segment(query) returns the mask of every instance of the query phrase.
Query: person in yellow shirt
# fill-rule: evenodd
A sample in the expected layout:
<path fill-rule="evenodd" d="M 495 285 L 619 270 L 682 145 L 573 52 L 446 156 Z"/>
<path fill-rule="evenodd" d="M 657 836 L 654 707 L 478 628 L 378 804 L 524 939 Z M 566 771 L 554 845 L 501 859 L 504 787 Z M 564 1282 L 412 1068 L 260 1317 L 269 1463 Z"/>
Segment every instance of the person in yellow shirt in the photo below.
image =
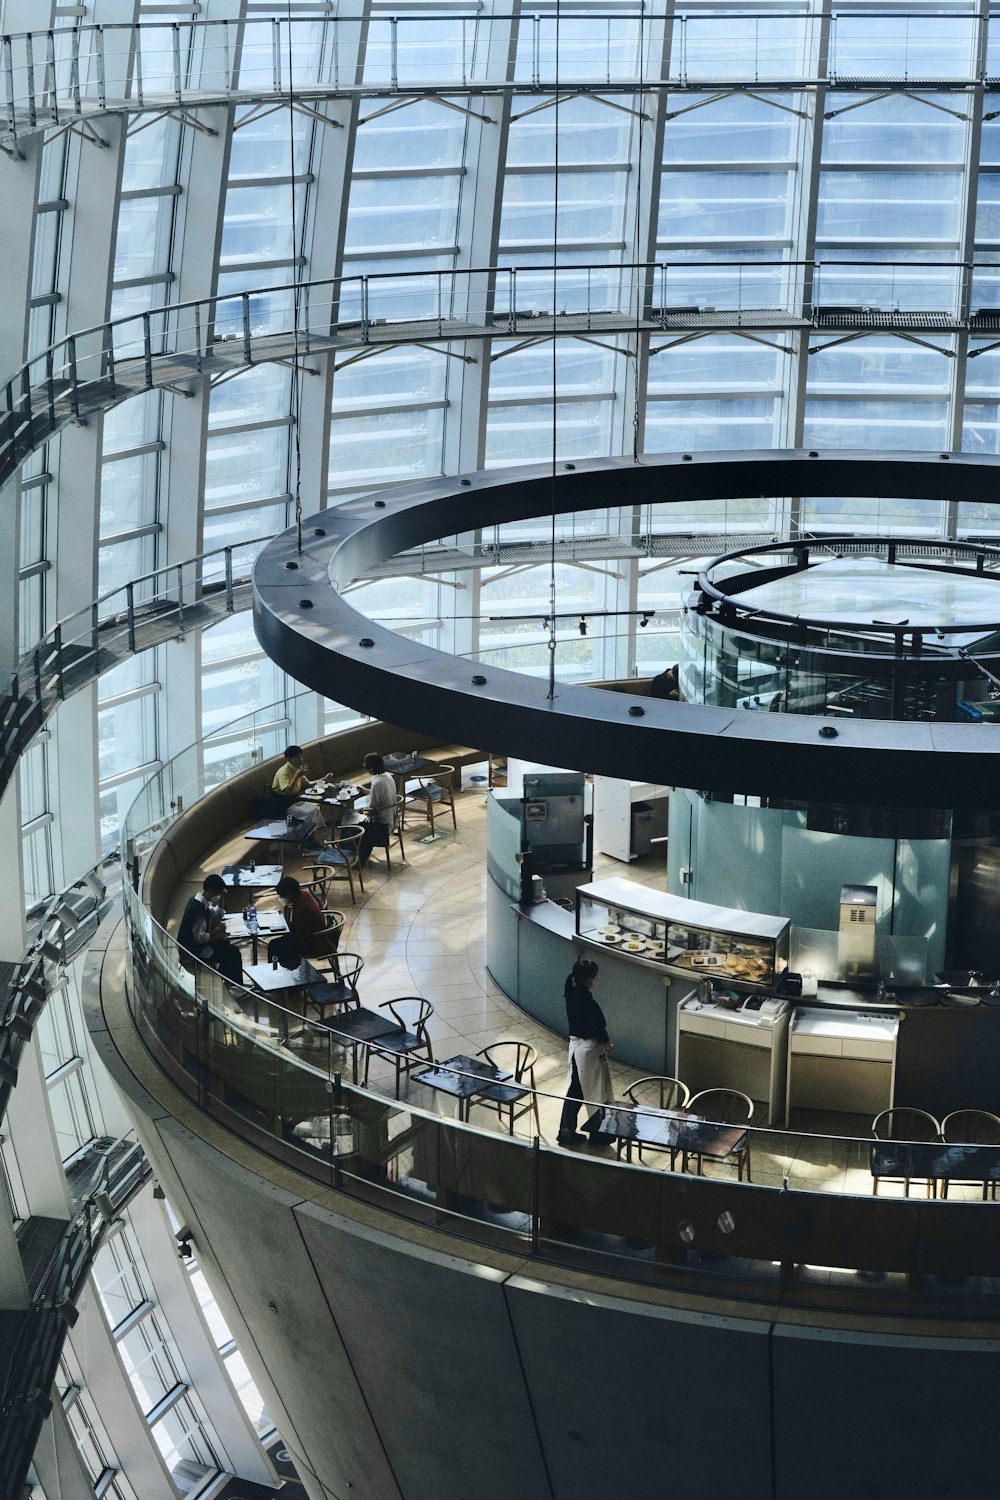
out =
<path fill-rule="evenodd" d="M 302 844 L 303 852 L 315 851 L 328 831 L 320 808 L 315 804 L 296 800 L 313 785 L 319 785 L 324 779 L 315 782 L 310 779 L 304 761 L 304 752 L 299 745 L 289 745 L 284 752 L 284 761 L 275 774 L 272 783 L 272 792 L 285 803 L 285 813 L 290 825 L 294 824 L 304 829 Z"/>

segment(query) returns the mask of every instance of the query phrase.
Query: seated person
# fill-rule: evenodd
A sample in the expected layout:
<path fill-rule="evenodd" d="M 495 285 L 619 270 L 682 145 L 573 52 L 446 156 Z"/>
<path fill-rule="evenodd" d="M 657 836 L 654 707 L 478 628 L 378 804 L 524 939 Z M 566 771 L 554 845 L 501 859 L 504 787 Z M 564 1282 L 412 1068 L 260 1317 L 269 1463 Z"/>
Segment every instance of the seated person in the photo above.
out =
<path fill-rule="evenodd" d="M 288 746 L 284 752 L 284 763 L 279 768 L 272 781 L 272 793 L 282 806 L 290 828 L 302 829 L 302 847 L 305 852 L 314 852 L 319 848 L 327 830 L 321 809 L 315 804 L 298 800 L 304 791 L 313 786 L 323 784 L 325 777 L 311 782 L 304 761 L 304 753 L 301 747 L 293 744 Z"/>
<path fill-rule="evenodd" d="M 680 701 L 679 680 L 679 668 L 677 663 L 652 678 L 648 691 L 650 696 L 661 699 Z"/>
<path fill-rule="evenodd" d="M 306 958 L 326 956 L 333 946 L 328 938 L 319 938 L 319 933 L 329 924 L 329 920 L 311 892 L 302 888 L 299 881 L 289 876 L 285 876 L 277 882 L 276 891 L 285 904 L 285 915 L 290 930 L 272 939 L 268 946 L 268 960 L 276 959 L 283 967 L 294 969 Z"/>
<path fill-rule="evenodd" d="M 194 972 L 199 962 L 217 969 L 230 984 L 243 984 L 242 961 L 238 950 L 228 939 L 225 932 L 223 903 L 226 887 L 221 875 L 210 874 L 204 878 L 202 891 L 189 899 L 181 919 L 177 939 L 183 966 Z"/>
<path fill-rule="evenodd" d="M 359 861 L 362 867 L 366 864 L 374 846 L 388 847 L 388 835 L 394 826 L 397 795 L 396 784 L 392 774 L 386 771 L 383 756 L 371 753 L 364 757 L 363 766 L 372 776 L 368 797 L 368 804 L 359 851 Z"/>

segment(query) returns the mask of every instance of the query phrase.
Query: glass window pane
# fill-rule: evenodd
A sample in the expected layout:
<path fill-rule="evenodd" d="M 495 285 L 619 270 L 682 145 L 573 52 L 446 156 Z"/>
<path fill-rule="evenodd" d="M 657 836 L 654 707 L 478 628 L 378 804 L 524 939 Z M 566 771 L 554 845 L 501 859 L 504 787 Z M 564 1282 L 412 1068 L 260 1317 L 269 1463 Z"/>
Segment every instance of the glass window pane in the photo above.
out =
<path fill-rule="evenodd" d="M 120 201 L 113 276 L 118 280 L 150 276 L 168 271 L 175 198 L 169 194 Z"/>
<path fill-rule="evenodd" d="M 100 517 L 100 534 L 109 537 L 154 522 L 157 515 L 157 485 L 159 466 L 159 454 L 151 452 L 107 462 L 102 466 Z"/>
<path fill-rule="evenodd" d="M 206 448 L 205 504 L 208 508 L 273 497 L 287 492 L 289 431 L 286 425 L 246 432 L 211 433 Z"/>
<path fill-rule="evenodd" d="M 57 1145 L 61 1160 L 65 1161 L 93 1139 L 97 1133 L 84 1083 L 82 1072 L 78 1071 L 65 1077 L 50 1087 L 48 1093 Z"/>

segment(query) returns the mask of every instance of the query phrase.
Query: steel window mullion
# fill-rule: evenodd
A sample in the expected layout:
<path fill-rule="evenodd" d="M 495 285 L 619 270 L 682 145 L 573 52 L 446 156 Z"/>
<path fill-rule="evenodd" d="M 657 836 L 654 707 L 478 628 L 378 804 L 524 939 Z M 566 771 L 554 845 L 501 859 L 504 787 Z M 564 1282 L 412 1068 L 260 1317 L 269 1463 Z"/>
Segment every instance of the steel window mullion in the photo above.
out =
<path fill-rule="evenodd" d="M 110 1330 L 113 1341 L 118 1342 L 136 1327 L 153 1310 L 155 1305 L 153 1301 L 147 1298 L 138 1304 Z"/>
<path fill-rule="evenodd" d="M 162 685 L 158 682 L 152 682 L 106 699 L 99 699 L 98 706 L 99 712 L 129 704 L 150 696 L 154 696 L 162 691 Z"/>
<path fill-rule="evenodd" d="M 153 759 L 142 764 L 124 771 L 118 772 L 99 781 L 99 789 L 102 794 L 113 791 L 139 777 L 147 779 L 156 774 L 163 768 L 163 762 L 158 759 Z"/>
<path fill-rule="evenodd" d="M 183 188 L 178 184 L 171 184 L 164 186 L 129 189 L 123 189 L 119 196 L 121 202 L 132 201 L 149 200 L 161 197 L 165 198 L 182 196 Z"/>
<path fill-rule="evenodd" d="M 80 1056 L 74 1056 L 45 1076 L 46 1088 L 50 1090 L 68 1078 L 80 1072 L 85 1064 Z"/>
<path fill-rule="evenodd" d="M 165 441 L 158 439 L 126 449 L 116 450 L 106 454 L 102 453 L 102 465 L 109 464 L 132 458 L 166 451 L 167 445 Z"/>
<path fill-rule="evenodd" d="M 120 1471 L 117 1467 L 106 1465 L 94 1482 L 94 1500 L 102 1500 L 111 1488 Z"/>
<path fill-rule="evenodd" d="M 99 546 L 103 548 L 120 544 L 148 536 L 156 536 L 163 532 L 164 528 L 163 523 L 157 521 L 123 532 L 100 536 L 98 540 Z"/>
<path fill-rule="evenodd" d="M 144 1419 L 148 1427 L 152 1428 L 178 1404 L 191 1391 L 188 1382 L 177 1382 L 173 1388 L 152 1408 L 145 1415 Z"/>

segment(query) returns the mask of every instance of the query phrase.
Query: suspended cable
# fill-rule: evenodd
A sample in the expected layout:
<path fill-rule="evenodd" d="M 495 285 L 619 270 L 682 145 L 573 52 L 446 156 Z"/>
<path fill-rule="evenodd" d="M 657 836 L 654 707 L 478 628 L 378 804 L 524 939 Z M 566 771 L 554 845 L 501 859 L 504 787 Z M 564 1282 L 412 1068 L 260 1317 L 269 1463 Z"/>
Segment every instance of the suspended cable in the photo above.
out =
<path fill-rule="evenodd" d="M 294 504 L 297 551 L 302 553 L 301 444 L 300 440 L 301 410 L 300 330 L 301 294 L 301 274 L 296 274 L 293 287 L 293 356 L 291 368 L 290 404 L 293 423 L 293 482 L 291 486 Z M 287 24 L 289 156 L 291 193 L 291 236 L 293 255 L 296 261 L 304 257 L 305 222 L 303 217 L 301 244 L 298 239 L 295 146 L 295 126 L 292 29 L 292 2 L 287 0 Z"/>
<path fill-rule="evenodd" d="M 633 371 L 634 389 L 633 430 L 633 462 L 639 462 L 640 413 L 640 359 L 641 315 L 645 290 L 645 258 L 641 253 L 640 236 L 643 219 L 641 198 L 642 188 L 644 100 L 643 82 L 645 63 L 644 38 L 644 1 L 639 12 L 639 50 L 638 55 L 639 95 L 636 128 L 638 132 L 637 153 L 637 177 L 635 193 L 635 230 L 634 234 L 636 273 L 636 284 L 633 291 L 635 302 L 635 338 Z"/>
<path fill-rule="evenodd" d="M 557 359 L 558 342 L 555 331 L 558 290 L 559 197 L 560 133 L 560 68 L 561 0 L 556 0 L 555 16 L 554 113 L 553 260 L 552 287 L 552 433 L 551 478 L 550 599 L 548 699 L 555 699 L 556 635 L 557 604 L 556 591 L 556 519 L 557 515 L 556 480 L 558 420 L 557 413 L 558 368 Z"/>

